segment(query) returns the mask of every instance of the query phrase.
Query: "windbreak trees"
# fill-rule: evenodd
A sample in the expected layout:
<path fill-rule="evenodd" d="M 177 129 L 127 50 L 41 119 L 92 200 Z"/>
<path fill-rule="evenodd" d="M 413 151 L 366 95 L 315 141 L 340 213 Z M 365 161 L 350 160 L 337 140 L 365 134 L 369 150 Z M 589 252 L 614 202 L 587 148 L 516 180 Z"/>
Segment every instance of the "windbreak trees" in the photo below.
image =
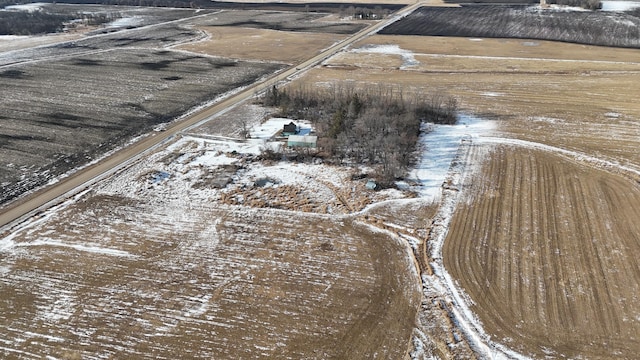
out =
<path fill-rule="evenodd" d="M 351 161 L 361 164 L 375 165 L 377 169 L 376 179 L 384 186 L 391 186 L 396 179 L 402 176 L 413 160 L 412 155 L 420 133 L 420 125 L 422 121 L 440 124 L 454 124 L 456 120 L 457 100 L 453 97 L 440 93 L 426 95 L 422 93 L 405 94 L 401 89 L 383 86 L 365 90 L 358 90 L 350 86 L 333 86 L 325 91 L 301 87 L 289 89 L 279 89 L 274 86 L 266 91 L 262 99 L 263 105 L 278 107 L 282 116 L 313 121 L 319 137 L 318 146 L 321 154 L 330 159 L 338 162 Z"/>

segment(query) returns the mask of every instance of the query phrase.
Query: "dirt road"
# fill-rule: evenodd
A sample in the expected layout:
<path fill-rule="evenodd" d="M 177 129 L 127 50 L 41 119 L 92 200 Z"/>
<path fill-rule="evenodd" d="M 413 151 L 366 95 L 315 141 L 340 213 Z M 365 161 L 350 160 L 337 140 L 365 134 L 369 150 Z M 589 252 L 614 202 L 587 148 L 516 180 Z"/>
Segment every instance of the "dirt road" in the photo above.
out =
<path fill-rule="evenodd" d="M 82 169 L 56 183 L 36 191 L 6 206 L 0 214 L 0 228 L 13 224 L 31 216 L 78 192 L 121 168 L 134 159 L 146 153 L 182 131 L 208 120 L 213 116 L 252 97 L 266 88 L 299 74 L 309 68 L 316 65 L 345 47 L 374 33 L 391 23 L 400 19 L 420 7 L 422 3 L 417 3 L 404 8 L 392 17 L 370 26 L 339 43 L 335 44 L 319 54 L 283 72 L 261 82 L 251 85 L 240 92 L 224 100 L 184 118 L 168 126 L 165 131 L 156 133 L 146 137 L 120 150 L 98 162 Z"/>

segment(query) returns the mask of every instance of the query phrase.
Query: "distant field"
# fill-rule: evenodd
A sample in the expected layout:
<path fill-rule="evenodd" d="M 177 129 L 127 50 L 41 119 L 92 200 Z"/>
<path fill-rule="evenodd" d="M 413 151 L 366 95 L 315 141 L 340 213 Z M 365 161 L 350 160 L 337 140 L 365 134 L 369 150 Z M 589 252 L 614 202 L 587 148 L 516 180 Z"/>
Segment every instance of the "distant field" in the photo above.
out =
<path fill-rule="evenodd" d="M 206 34 L 194 27 L 206 26 L 224 30 L 220 25 L 272 27 L 293 31 L 262 32 L 272 43 L 260 42 L 262 47 L 273 54 L 272 61 L 294 62 L 339 40 L 341 35 L 323 32 L 352 33 L 364 25 L 346 22 L 315 21 L 326 16 L 317 14 L 247 11 L 226 11 L 223 15 L 203 13 L 187 21 L 130 29 L 105 29 L 93 31 L 93 36 L 54 45 L 0 53 L 0 76 L 4 85 L 0 103 L 4 125 L 0 131 L 0 148 L 4 155 L 0 161 L 0 183 L 3 187 L 0 203 L 5 202 L 70 170 L 91 160 L 124 143 L 134 136 L 150 131 L 155 125 L 172 120 L 192 108 L 240 86 L 251 84 L 257 79 L 282 69 L 285 65 L 266 62 L 270 57 L 249 44 L 242 49 L 238 35 L 222 40 L 233 46 L 213 51 L 209 42 L 196 43 L 191 50 L 217 55 L 213 57 L 174 51 L 171 47 L 206 38 Z M 91 8 L 95 12 L 121 11 L 124 17 L 135 19 L 133 27 L 153 24 L 195 14 L 195 10 L 163 9 L 136 9 L 128 7 L 118 8 L 101 6 Z M 246 41 L 255 41 L 253 29 L 240 28 L 240 33 Z M 78 11 L 78 5 L 56 5 L 66 11 Z M 313 31 L 314 34 L 298 35 L 298 31 Z M 312 45 L 308 46 L 309 37 L 315 38 Z M 210 41 L 221 40 L 214 34 Z M 283 47 L 279 50 L 275 43 L 279 42 Z M 244 58 L 257 61 L 237 61 Z"/>
<path fill-rule="evenodd" d="M 593 45 L 639 48 L 640 44 L 638 33 L 640 18 L 629 14 L 594 11 L 567 11 L 535 8 L 530 6 L 473 6 L 468 5 L 457 8 L 441 7 L 434 8 L 424 7 L 384 29 L 379 34 L 394 35 L 457 36 L 468 37 L 516 38 L 560 41 Z"/>
<path fill-rule="evenodd" d="M 200 27 L 197 28 L 210 34 L 211 38 L 205 41 L 181 46 L 180 48 L 196 53 L 216 56 L 226 56 L 238 59 L 271 61 L 294 64 L 306 59 L 311 54 L 316 53 L 338 41 L 344 37 L 331 34 L 318 34 L 283 32 L 282 31 L 228 27 Z"/>
<path fill-rule="evenodd" d="M 367 25 L 363 22 L 355 22 L 341 21 L 333 17 L 328 18 L 326 14 L 266 12 L 246 10 L 247 11 L 226 11 L 221 15 L 202 18 L 195 22 L 198 29 L 207 33 L 209 37 L 201 41 L 182 45 L 181 49 L 204 54 L 240 59 L 282 62 L 292 64 L 299 62 L 341 40 L 348 34 L 355 33 Z"/>
<path fill-rule="evenodd" d="M 343 20 L 326 13 L 311 13 L 247 10 L 224 10 L 220 14 L 195 19 L 192 23 L 199 26 L 217 26 L 243 28 L 276 30 L 284 32 L 301 33 L 353 34 L 362 29 L 368 25 L 368 21 Z"/>

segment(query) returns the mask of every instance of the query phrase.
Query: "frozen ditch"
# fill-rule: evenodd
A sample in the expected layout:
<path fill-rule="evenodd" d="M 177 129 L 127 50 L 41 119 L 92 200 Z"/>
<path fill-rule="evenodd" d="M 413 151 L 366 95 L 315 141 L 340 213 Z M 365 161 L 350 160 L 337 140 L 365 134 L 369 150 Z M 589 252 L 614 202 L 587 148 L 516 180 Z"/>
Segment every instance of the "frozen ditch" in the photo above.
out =
<path fill-rule="evenodd" d="M 526 359 L 528 358 L 500 344 L 493 342 L 483 328 L 481 323 L 470 308 L 467 296 L 445 269 L 442 258 L 442 247 L 448 232 L 449 225 L 460 196 L 459 189 L 467 175 L 473 171 L 472 164 L 481 154 L 474 154 L 470 143 L 460 145 L 463 139 L 473 140 L 490 134 L 496 123 L 467 115 L 461 115 L 457 124 L 452 126 L 442 125 L 433 126 L 433 129 L 422 136 L 422 156 L 416 168 L 410 173 L 410 180 L 418 184 L 417 189 L 421 197 L 428 198 L 434 201 L 439 200 L 440 206 L 435 216 L 429 240 L 429 252 L 434 275 L 422 275 L 423 291 L 427 297 L 435 294 L 446 302 L 452 322 L 466 335 L 470 345 L 481 359 Z M 443 187 L 444 183 L 448 183 L 449 187 Z"/>

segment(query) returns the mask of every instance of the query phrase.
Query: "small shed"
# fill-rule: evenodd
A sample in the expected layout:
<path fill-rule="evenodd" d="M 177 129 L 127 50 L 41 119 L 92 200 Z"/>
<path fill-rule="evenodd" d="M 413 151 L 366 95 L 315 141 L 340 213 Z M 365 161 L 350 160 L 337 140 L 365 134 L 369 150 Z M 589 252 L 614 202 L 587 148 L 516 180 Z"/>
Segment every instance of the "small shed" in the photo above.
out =
<path fill-rule="evenodd" d="M 288 136 L 295 135 L 298 133 L 298 126 L 293 122 L 288 123 L 290 124 L 285 124 L 283 127 L 282 135 L 284 136 Z"/>
<path fill-rule="evenodd" d="M 289 135 L 287 145 L 289 147 L 302 147 L 313 148 L 317 147 L 317 136 L 305 135 Z"/>

